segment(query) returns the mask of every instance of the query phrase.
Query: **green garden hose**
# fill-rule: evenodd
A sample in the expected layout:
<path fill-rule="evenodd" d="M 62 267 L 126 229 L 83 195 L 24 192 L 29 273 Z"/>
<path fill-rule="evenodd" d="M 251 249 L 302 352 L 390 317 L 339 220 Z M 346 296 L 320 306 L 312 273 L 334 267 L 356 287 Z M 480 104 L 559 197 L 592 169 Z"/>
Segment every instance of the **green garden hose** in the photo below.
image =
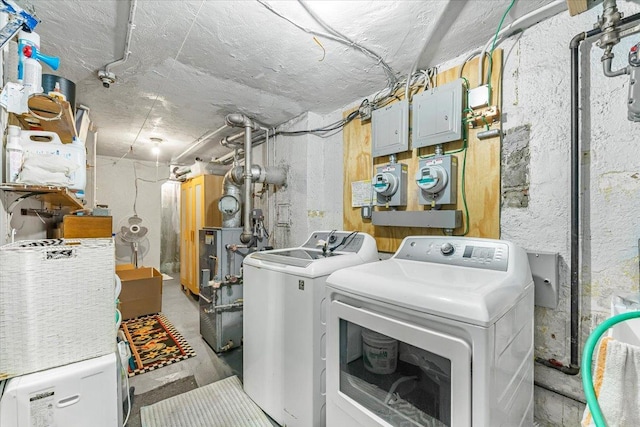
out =
<path fill-rule="evenodd" d="M 593 384 L 591 368 L 592 364 L 594 350 L 598 341 L 603 334 L 614 325 L 630 319 L 640 318 L 640 311 L 633 311 L 616 315 L 611 317 L 596 327 L 587 339 L 583 353 L 581 368 L 582 372 L 582 381 L 588 407 L 596 427 L 606 427 L 607 425 L 605 421 L 600 407 L 598 403 Z"/>

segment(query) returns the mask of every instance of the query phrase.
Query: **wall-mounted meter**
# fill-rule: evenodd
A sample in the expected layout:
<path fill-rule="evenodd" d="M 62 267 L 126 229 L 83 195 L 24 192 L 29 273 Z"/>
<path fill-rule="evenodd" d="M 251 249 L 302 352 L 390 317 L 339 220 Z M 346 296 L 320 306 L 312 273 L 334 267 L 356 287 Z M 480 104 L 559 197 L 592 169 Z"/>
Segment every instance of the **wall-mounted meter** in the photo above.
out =
<path fill-rule="evenodd" d="M 372 181 L 373 189 L 376 194 L 376 206 L 405 206 L 407 202 L 407 181 L 408 165 L 400 163 L 390 163 L 376 168 L 376 173 Z"/>
<path fill-rule="evenodd" d="M 425 159 L 420 159 L 418 169 L 415 176 L 416 183 L 419 188 L 419 204 L 426 205 L 455 204 L 457 199 L 457 158 L 450 155 L 438 156 Z"/>

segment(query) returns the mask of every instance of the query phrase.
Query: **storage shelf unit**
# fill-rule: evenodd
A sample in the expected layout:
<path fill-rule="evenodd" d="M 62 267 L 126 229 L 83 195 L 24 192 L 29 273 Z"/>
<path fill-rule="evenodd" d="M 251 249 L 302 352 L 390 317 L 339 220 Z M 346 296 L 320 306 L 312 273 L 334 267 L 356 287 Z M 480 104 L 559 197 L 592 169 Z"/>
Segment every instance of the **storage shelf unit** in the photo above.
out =
<path fill-rule="evenodd" d="M 49 186 L 6 183 L 2 183 L 0 186 L 0 190 L 9 191 L 19 193 L 31 193 L 34 195 L 38 195 L 43 201 L 52 205 L 52 206 L 67 207 L 71 208 L 72 210 L 84 208 L 81 201 L 75 197 L 75 196 L 68 188 L 64 187 Z"/>
<path fill-rule="evenodd" d="M 35 130 L 35 129 L 57 133 L 63 143 L 71 143 L 78 134 L 75 125 L 74 114 L 68 101 L 59 101 L 59 105 L 53 101 L 45 97 L 39 97 L 35 96 L 29 99 L 29 108 L 40 116 L 49 118 L 54 117 L 60 112 L 61 107 L 63 112 L 58 120 L 41 120 L 29 113 L 22 114 L 18 115 L 14 114 L 10 114 L 10 119 L 9 124 L 20 126 L 24 130 Z"/>

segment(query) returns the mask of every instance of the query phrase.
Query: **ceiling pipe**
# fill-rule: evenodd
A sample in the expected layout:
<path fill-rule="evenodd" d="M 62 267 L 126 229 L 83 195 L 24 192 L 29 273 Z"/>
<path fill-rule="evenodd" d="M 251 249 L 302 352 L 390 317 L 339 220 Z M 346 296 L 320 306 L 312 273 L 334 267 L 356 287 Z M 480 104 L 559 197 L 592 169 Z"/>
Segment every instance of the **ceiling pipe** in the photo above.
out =
<path fill-rule="evenodd" d="M 181 153 L 176 157 L 171 162 L 176 162 L 190 152 L 199 147 L 205 142 L 212 137 L 229 127 L 226 123 L 224 125 L 217 129 L 203 135 L 197 139 L 190 145 Z"/>
<path fill-rule="evenodd" d="M 134 22 L 137 5 L 137 0 L 131 0 L 129 15 L 128 26 L 125 42 L 123 57 L 106 65 L 103 70 L 98 71 L 98 78 L 101 80 L 104 87 L 109 88 L 111 84 L 115 83 L 116 78 L 115 74 L 111 72 L 111 68 L 117 66 L 124 64 L 127 61 L 130 54 L 130 48 L 132 33 L 135 26 Z"/>

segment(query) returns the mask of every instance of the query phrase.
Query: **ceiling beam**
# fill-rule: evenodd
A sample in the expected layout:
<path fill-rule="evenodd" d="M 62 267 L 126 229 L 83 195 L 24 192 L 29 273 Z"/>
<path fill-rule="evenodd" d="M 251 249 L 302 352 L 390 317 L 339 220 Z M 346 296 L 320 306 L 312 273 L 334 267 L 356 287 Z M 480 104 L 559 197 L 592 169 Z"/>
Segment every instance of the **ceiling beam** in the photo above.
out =
<path fill-rule="evenodd" d="M 570 15 L 570 16 L 574 16 L 584 12 L 588 9 L 588 0 L 566 0 Z"/>

